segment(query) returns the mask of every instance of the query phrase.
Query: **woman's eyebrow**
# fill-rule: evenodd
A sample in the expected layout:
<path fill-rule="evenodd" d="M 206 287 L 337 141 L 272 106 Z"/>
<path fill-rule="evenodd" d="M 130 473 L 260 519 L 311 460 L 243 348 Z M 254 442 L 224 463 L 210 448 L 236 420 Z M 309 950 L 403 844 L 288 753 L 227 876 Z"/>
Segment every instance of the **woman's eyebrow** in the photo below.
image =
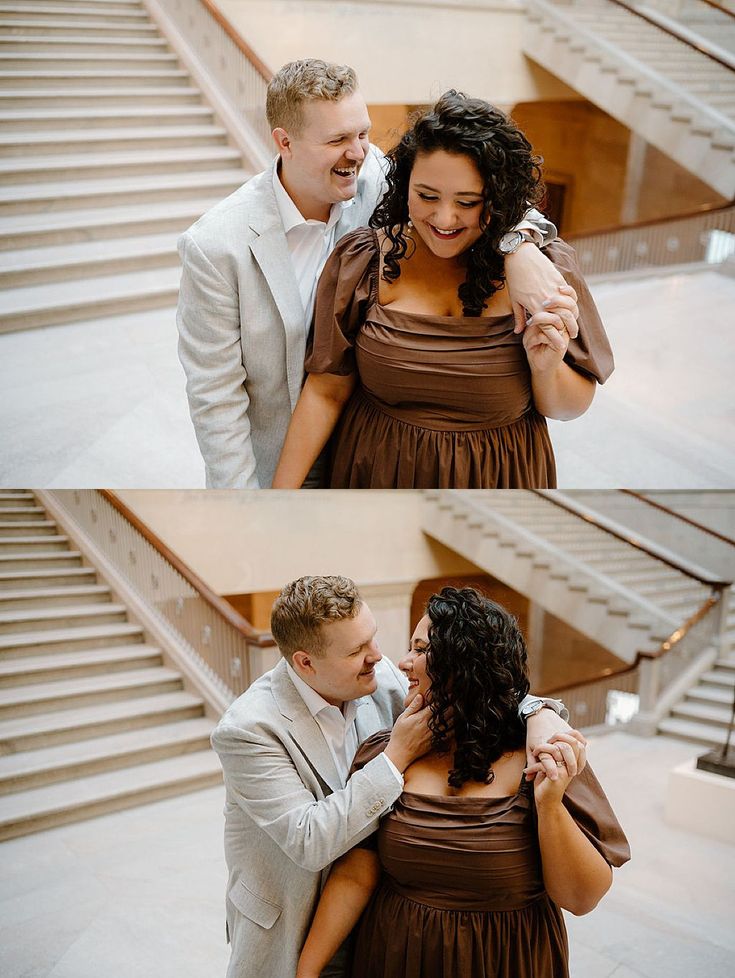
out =
<path fill-rule="evenodd" d="M 457 196 L 467 196 L 482 197 L 482 194 L 480 192 L 470 191 L 456 191 L 455 194 Z M 435 193 L 439 192 L 437 189 L 425 184 L 417 184 L 419 183 L 413 185 L 418 189 L 429 190 Z"/>

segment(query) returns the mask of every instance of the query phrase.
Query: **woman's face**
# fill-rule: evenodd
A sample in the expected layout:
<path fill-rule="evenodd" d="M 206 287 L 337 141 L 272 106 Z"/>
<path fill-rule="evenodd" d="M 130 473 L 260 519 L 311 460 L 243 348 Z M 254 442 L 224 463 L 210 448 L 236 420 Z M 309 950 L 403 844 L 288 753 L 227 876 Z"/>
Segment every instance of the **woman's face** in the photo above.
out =
<path fill-rule="evenodd" d="M 431 623 L 429 616 L 424 616 L 417 625 L 412 636 L 408 652 L 401 660 L 398 665 L 408 680 L 409 684 L 409 690 L 404 702 L 404 707 L 408 706 L 418 693 L 422 693 L 425 703 L 431 683 L 426 670 L 426 653 L 429 647 L 429 630 Z"/>
<path fill-rule="evenodd" d="M 473 245 L 482 234 L 481 219 L 483 211 L 483 180 L 475 164 L 469 157 L 439 150 L 429 153 L 418 153 L 409 180 L 409 214 L 416 232 L 430 251 L 438 257 L 447 259 L 456 257 Z"/>

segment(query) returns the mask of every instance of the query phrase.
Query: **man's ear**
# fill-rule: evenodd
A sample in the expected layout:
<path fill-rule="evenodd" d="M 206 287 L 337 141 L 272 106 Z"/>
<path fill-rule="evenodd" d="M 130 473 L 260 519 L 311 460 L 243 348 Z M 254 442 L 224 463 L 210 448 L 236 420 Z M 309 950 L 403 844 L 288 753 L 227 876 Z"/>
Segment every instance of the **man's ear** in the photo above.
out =
<path fill-rule="evenodd" d="M 292 657 L 293 667 L 298 674 L 313 675 L 315 671 L 312 664 L 312 659 L 309 653 L 302 650 L 298 650 L 294 652 Z"/>
<path fill-rule="evenodd" d="M 291 143 L 291 139 L 286 130 L 279 127 L 272 130 L 272 137 L 276 145 L 278 152 L 282 158 L 290 159 L 292 155 Z"/>

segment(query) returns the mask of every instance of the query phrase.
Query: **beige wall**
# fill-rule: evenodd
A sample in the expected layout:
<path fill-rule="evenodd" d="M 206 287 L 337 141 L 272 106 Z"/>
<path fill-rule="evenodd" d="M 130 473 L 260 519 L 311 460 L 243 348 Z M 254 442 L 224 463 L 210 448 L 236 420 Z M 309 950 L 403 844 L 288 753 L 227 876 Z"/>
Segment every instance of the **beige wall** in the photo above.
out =
<path fill-rule="evenodd" d="M 443 574 L 475 572 L 475 566 L 425 536 L 421 530 L 421 495 L 414 492 L 386 492 L 314 491 L 299 493 L 273 492 L 170 491 L 128 490 L 118 494 L 217 594 L 278 591 L 284 583 L 304 574 L 343 573 L 363 585 L 391 583 L 396 586 Z"/>
<path fill-rule="evenodd" d="M 522 54 L 520 43 L 525 13 L 521 3 L 468 0 L 436 2 L 427 0 L 405 3 L 383 0 L 338 3 L 321 0 L 218 0 L 218 5 L 260 57 L 274 70 L 288 61 L 312 56 L 351 65 L 357 70 L 367 103 L 405 104 L 430 102 L 451 86 L 506 106 L 525 99 L 578 97 L 571 89 L 542 69 L 531 65 Z"/>

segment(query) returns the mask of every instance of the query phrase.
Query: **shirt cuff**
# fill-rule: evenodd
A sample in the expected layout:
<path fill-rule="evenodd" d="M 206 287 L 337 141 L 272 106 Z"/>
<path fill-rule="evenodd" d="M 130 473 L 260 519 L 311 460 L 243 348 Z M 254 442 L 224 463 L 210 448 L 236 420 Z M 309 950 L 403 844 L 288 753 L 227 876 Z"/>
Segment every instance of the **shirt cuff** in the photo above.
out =
<path fill-rule="evenodd" d="M 396 779 L 397 782 L 402 790 L 404 786 L 404 780 L 403 775 L 399 771 L 395 765 L 385 753 L 380 756 L 382 756 L 387 764 L 390 770 Z"/>

